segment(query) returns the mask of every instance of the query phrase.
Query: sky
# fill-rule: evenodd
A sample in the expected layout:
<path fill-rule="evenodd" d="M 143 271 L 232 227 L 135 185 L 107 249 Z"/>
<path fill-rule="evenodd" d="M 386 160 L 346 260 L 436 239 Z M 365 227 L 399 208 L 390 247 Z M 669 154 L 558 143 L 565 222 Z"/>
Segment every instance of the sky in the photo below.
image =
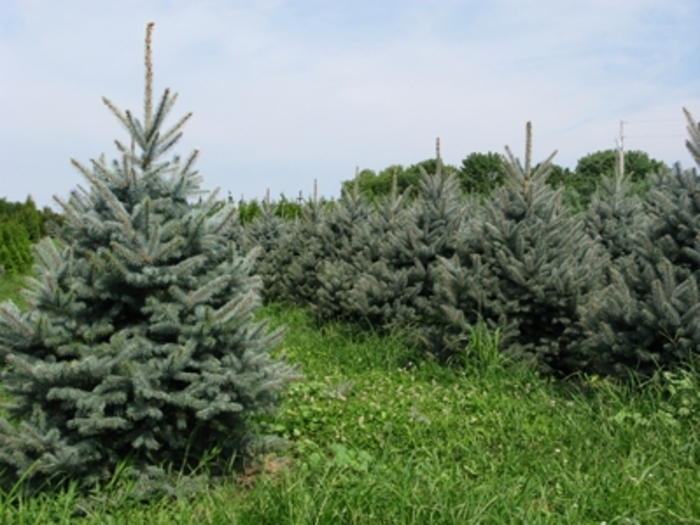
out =
<path fill-rule="evenodd" d="M 23 202 L 29 194 L 41 206 L 51 205 L 54 194 L 62 198 L 86 181 L 69 160 L 74 159 L 87 166 L 104 152 L 108 159 L 119 158 L 113 140 L 128 142 L 127 132 L 102 101 L 103 96 L 143 120 L 145 25 L 153 21 L 154 96 L 159 98 L 167 87 L 180 95 L 166 125 L 193 111 L 182 138 L 171 152 L 185 158 L 195 147 L 201 151 L 196 164 L 206 190 L 217 188 L 237 199 L 263 198 L 268 188 L 272 197 L 310 195 L 317 179 L 319 195 L 338 197 L 341 181 L 353 178 L 356 168 L 379 171 L 395 163 L 407 166 L 435 156 L 435 140 L 440 137 L 443 161 L 458 166 L 471 152 L 504 152 L 507 145 L 520 158 L 524 157 L 526 121 L 533 124 L 533 161 L 538 162 L 558 150 L 553 162 L 571 168 L 586 154 L 617 147 L 622 130 L 624 150 L 641 150 L 666 163 L 695 166 L 684 145 L 687 136 L 684 106 L 700 120 L 700 2 L 696 0 L 238 0 L 1 0 L 0 9 L 0 198 Z"/>

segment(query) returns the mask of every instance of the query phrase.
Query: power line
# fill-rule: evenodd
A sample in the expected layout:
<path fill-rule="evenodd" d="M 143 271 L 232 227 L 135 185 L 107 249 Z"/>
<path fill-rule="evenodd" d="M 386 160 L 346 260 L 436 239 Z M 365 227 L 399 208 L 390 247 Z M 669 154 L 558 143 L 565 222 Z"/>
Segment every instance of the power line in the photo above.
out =
<path fill-rule="evenodd" d="M 628 120 L 624 122 L 628 123 L 649 123 L 670 122 L 685 122 L 685 120 L 681 119 L 656 119 L 654 120 L 635 120 L 630 121 Z"/>
<path fill-rule="evenodd" d="M 620 175 L 624 175 L 625 164 L 624 145 L 624 137 L 625 139 L 624 130 L 624 125 L 626 121 L 620 119 L 619 136 L 619 171 Z"/>
<path fill-rule="evenodd" d="M 683 138 L 686 136 L 684 135 L 627 135 L 624 137 L 629 138 Z"/>

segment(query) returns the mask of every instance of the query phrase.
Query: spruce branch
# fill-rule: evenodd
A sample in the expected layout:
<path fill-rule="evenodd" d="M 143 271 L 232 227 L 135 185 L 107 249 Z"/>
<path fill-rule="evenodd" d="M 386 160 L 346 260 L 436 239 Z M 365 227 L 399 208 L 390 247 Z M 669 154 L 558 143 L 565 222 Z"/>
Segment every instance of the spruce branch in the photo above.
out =
<path fill-rule="evenodd" d="M 131 220 L 122 203 L 117 199 L 112 191 L 103 184 L 101 180 L 100 180 L 84 168 L 81 170 L 84 175 L 92 184 L 97 191 L 103 198 L 118 220 L 123 225 L 126 232 L 131 238 L 135 235 L 132 225 Z M 73 164 L 82 168 L 78 162 L 72 159 Z"/>
<path fill-rule="evenodd" d="M 122 244 L 113 240 L 110 244 L 110 247 L 117 253 L 122 256 L 123 259 L 138 267 L 151 263 L 147 256 L 142 253 L 138 253 L 128 248 Z"/>
<path fill-rule="evenodd" d="M 159 140 L 157 145 L 155 143 L 152 152 L 152 157 L 156 158 L 161 156 L 177 143 L 184 133 L 180 132 L 168 141 Z"/>
<path fill-rule="evenodd" d="M 199 150 L 195 149 L 190 155 L 188 159 L 175 176 L 175 178 L 179 179 L 177 183 L 177 187 L 175 193 L 179 193 L 185 186 L 188 180 L 189 171 L 199 154 Z"/>
<path fill-rule="evenodd" d="M 156 261 L 163 260 L 169 256 L 174 255 L 185 243 L 184 239 L 178 237 L 172 239 L 155 250 L 151 252 L 151 260 Z"/>
<path fill-rule="evenodd" d="M 22 319 L 22 314 L 13 303 L 2 303 L 0 306 L 0 313 L 2 313 L 6 322 L 22 333 L 28 338 L 34 338 L 35 333 L 32 327 Z"/>
<path fill-rule="evenodd" d="M 130 153 L 129 148 L 128 148 L 121 143 L 118 139 L 115 139 L 114 141 L 117 148 L 119 152 L 123 154 Z"/>
<path fill-rule="evenodd" d="M 231 279 L 229 275 L 222 275 L 210 281 L 204 286 L 183 298 L 183 302 L 189 307 L 192 307 L 198 304 L 209 301 L 214 294 L 221 292 Z"/>
<path fill-rule="evenodd" d="M 156 112 L 146 129 L 145 139 L 148 144 L 154 144 L 158 142 L 158 130 L 162 125 L 165 118 L 169 110 L 173 106 L 169 102 L 169 96 L 170 92 L 169 88 L 166 88 L 159 104 L 158 105 Z"/>
<path fill-rule="evenodd" d="M 212 233 L 219 233 L 232 219 L 236 213 L 236 207 L 232 205 L 227 207 L 215 215 L 208 223 L 209 227 L 209 231 Z"/>
<path fill-rule="evenodd" d="M 129 123 L 126 116 L 108 99 L 106 97 L 102 97 L 103 102 L 113 113 L 128 131 L 130 128 Z"/>
<path fill-rule="evenodd" d="M 554 150 L 538 167 L 532 175 L 532 179 L 541 180 L 546 180 L 546 177 L 551 169 L 552 161 L 557 154 L 559 150 Z"/>
<path fill-rule="evenodd" d="M 129 110 L 126 110 L 127 131 L 129 132 L 132 142 L 132 152 L 134 143 L 138 144 L 142 151 L 146 151 L 149 147 L 149 143 L 144 130 L 138 120 L 134 118 Z"/>
<path fill-rule="evenodd" d="M 54 269 L 59 267 L 63 260 L 55 244 L 46 238 L 41 241 L 34 246 L 34 252 L 37 258 L 45 269 Z"/>
<path fill-rule="evenodd" d="M 125 179 L 116 177 L 113 171 L 109 169 L 104 163 L 103 158 L 98 161 L 94 159 L 90 159 L 94 170 L 99 173 L 109 181 L 113 184 L 118 187 L 123 187 L 125 184 Z"/>
<path fill-rule="evenodd" d="M 166 89 L 160 102 L 152 125 L 153 127 L 152 133 L 147 137 L 150 142 L 154 137 L 153 132 L 160 128 L 165 118 L 175 103 L 178 97 L 177 92 L 170 97 L 170 90 Z M 191 111 L 183 117 L 168 131 L 163 135 L 159 139 L 161 143 L 170 139 L 175 133 L 179 131 L 182 127 L 193 114 Z"/>

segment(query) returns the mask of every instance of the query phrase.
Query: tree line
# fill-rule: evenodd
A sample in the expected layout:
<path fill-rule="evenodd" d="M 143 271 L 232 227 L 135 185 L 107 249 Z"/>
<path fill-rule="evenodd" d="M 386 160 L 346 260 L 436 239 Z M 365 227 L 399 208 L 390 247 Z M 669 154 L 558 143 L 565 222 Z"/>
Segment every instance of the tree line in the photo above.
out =
<path fill-rule="evenodd" d="M 37 242 L 47 234 L 47 227 L 50 222 L 61 223 L 61 217 L 48 207 L 39 210 L 31 196 L 28 196 L 24 203 L 16 202 L 10 202 L 4 198 L 0 198 L 0 273 L 15 274 L 22 274 L 27 272 L 31 267 L 33 260 L 31 249 L 31 245 Z"/>
<path fill-rule="evenodd" d="M 604 177 L 612 176 L 615 171 L 616 159 L 616 150 L 610 149 L 589 154 L 579 159 L 574 170 L 553 163 L 547 182 L 553 187 L 565 186 L 564 199 L 577 211 L 581 211 L 587 207 L 596 188 Z M 392 165 L 377 172 L 370 169 L 364 169 L 358 172 L 356 179 L 344 181 L 342 186 L 348 191 L 357 183 L 362 194 L 371 198 L 377 198 L 389 195 L 396 179 L 397 191 L 402 192 L 409 188 L 414 193 L 418 190 L 421 171 L 433 174 L 436 170 L 436 159 L 428 159 L 406 167 L 399 165 Z M 466 193 L 473 193 L 489 196 L 494 189 L 504 184 L 504 160 L 501 154 L 491 152 L 483 153 L 473 152 L 463 159 L 460 166 L 442 164 L 442 171 L 454 175 L 458 179 L 461 190 Z M 649 189 L 649 176 L 653 173 L 660 173 L 668 171 L 670 167 L 661 161 L 651 158 L 645 151 L 627 151 L 624 156 L 625 172 L 629 174 L 636 191 L 641 194 Z"/>
<path fill-rule="evenodd" d="M 23 204 L 0 199 L 0 273 L 19 274 L 26 273 L 32 266 L 31 245 L 46 235 L 46 225 L 51 222 L 61 223 L 61 217 L 48 207 L 39 210 L 29 195 Z M 615 172 L 616 156 L 615 150 L 610 149 L 589 154 L 579 160 L 574 170 L 553 164 L 547 182 L 553 187 L 565 186 L 564 199 L 576 212 L 586 209 L 596 188 L 604 177 L 610 177 Z M 422 172 L 435 173 L 437 166 L 437 159 L 427 159 L 406 167 L 398 164 L 391 165 L 379 171 L 364 169 L 358 172 L 355 179 L 343 181 L 343 190 L 350 191 L 356 183 L 361 194 L 373 200 L 390 195 L 394 182 L 399 193 L 408 192 L 408 198 L 417 196 Z M 487 196 L 504 183 L 504 160 L 501 154 L 490 152 L 484 153 L 474 152 L 465 157 L 459 167 L 443 163 L 441 171 L 454 175 L 459 182 L 460 189 L 465 193 Z M 625 153 L 625 171 L 629 174 L 636 193 L 642 194 L 649 189 L 650 174 L 668 171 L 669 167 L 661 161 L 652 158 L 644 151 L 630 151 Z M 275 214 L 287 220 L 292 220 L 301 216 L 303 205 L 301 198 L 297 200 L 282 195 L 275 203 Z M 238 201 L 238 218 L 241 223 L 248 223 L 261 214 L 265 205 L 265 200 Z M 332 205 L 332 201 L 321 199 L 326 205 Z M 229 194 L 228 201 L 233 201 Z"/>

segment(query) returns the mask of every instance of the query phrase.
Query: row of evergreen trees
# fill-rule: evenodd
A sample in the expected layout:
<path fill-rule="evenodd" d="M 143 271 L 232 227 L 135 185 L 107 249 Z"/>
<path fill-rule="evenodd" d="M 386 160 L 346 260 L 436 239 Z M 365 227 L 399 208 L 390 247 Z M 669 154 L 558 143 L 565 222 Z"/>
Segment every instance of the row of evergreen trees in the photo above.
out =
<path fill-rule="evenodd" d="M 531 157 L 531 130 L 528 123 L 524 166 L 508 149 L 503 159 L 503 184 L 488 195 L 465 194 L 453 173 L 442 171 L 439 153 L 433 174 L 422 171 L 416 198 L 408 199 L 409 189 L 399 193 L 396 183 L 391 194 L 374 200 L 359 190 L 359 178 L 331 207 L 309 199 L 296 221 L 283 221 L 268 202 L 260 215 L 234 233 L 236 241 L 245 251 L 259 245 L 263 250 L 255 268 L 263 279 L 265 300 L 308 305 L 319 321 L 344 320 L 375 330 L 407 329 L 433 355 L 443 360 L 463 359 L 471 327 L 480 319 L 503 330 L 502 350 L 514 358 L 528 360 L 543 370 L 565 374 L 581 371 L 619 375 L 652 373 L 658 366 L 673 366 L 690 358 L 700 347 L 700 306 L 697 288 L 699 266 L 700 204 L 695 170 L 662 170 L 650 177 L 649 190 L 642 195 L 631 176 L 618 172 L 602 179 L 587 209 L 577 214 L 564 198 L 565 187 L 549 184 L 553 155 L 536 166 Z M 689 148 L 697 162 L 700 145 L 697 125 L 688 112 Z"/>
<path fill-rule="evenodd" d="M 296 369 L 270 353 L 283 335 L 253 318 L 262 299 L 308 305 L 320 322 L 339 319 L 380 331 L 400 329 L 420 340 L 439 360 L 464 359 L 471 326 L 480 320 L 503 329 L 503 352 L 553 372 L 651 373 L 657 366 L 675 366 L 696 354 L 700 344 L 700 208 L 700 193 L 695 171 L 676 170 L 656 177 L 644 198 L 631 191 L 629 178 L 619 173 L 603 182 L 585 214 L 574 214 L 563 199 L 563 190 L 547 184 L 553 155 L 535 167 L 531 157 L 531 129 L 528 123 L 524 166 L 507 149 L 502 184 L 487 198 L 462 192 L 454 175 L 443 171 L 438 150 L 434 173 L 421 172 L 417 199 L 397 188 L 374 203 L 355 186 L 331 207 L 312 198 L 292 221 L 274 203 L 262 203 L 259 217 L 240 222 L 234 203 L 218 201 L 215 193 L 196 203 L 202 178 L 192 169 L 197 150 L 183 162 L 163 158 L 178 141 L 188 114 L 168 129 L 162 129 L 176 98 L 168 89 L 153 108 L 149 23 L 146 40 L 146 84 L 143 122 L 103 100 L 129 133 L 130 147 L 117 141 L 120 161 L 93 160 L 91 169 L 73 161 L 89 183 L 59 202 L 65 222 L 54 237 L 35 244 L 36 277 L 28 280 L 25 311 L 8 301 L 0 305 L 0 379 L 9 405 L 0 420 L 0 483 L 8 487 L 20 480 L 33 489 L 67 477 L 90 486 L 113 475 L 125 460 L 144 482 L 168 488 L 168 469 L 191 474 L 216 449 L 225 463 L 259 441 L 250 417 L 275 408 L 286 383 L 300 377 Z M 700 128 L 689 114 L 689 149 L 700 166 Z"/>
<path fill-rule="evenodd" d="M 613 176 L 620 163 L 616 150 L 603 150 L 581 157 L 573 171 L 555 164 L 549 164 L 546 182 L 555 189 L 564 187 L 563 200 L 573 213 L 583 212 L 590 204 L 592 197 L 604 178 Z M 410 166 L 393 165 L 377 173 L 369 169 L 357 170 L 354 179 L 343 181 L 341 185 L 341 194 L 357 190 L 369 201 L 376 204 L 383 198 L 388 197 L 396 187 L 400 193 L 406 192 L 408 201 L 420 196 L 423 173 L 435 173 L 437 169 L 437 159 L 428 159 Z M 505 162 L 502 154 L 490 153 L 473 153 L 466 157 L 459 168 L 441 163 L 440 171 L 457 179 L 458 187 L 464 193 L 488 196 L 505 184 Z M 642 195 L 650 190 L 652 174 L 667 173 L 671 169 L 662 162 L 652 158 L 645 152 L 636 150 L 624 153 L 625 172 L 629 173 L 632 193 Z M 283 195 L 274 203 L 275 214 L 290 219 L 298 218 L 305 203 L 301 193 L 297 200 L 289 200 Z M 246 201 L 242 199 L 237 203 L 239 219 L 244 225 L 262 213 L 262 202 L 256 199 Z M 333 206 L 335 200 L 323 201 L 326 206 Z M 269 190 L 264 202 L 270 203 Z M 229 203 L 234 201 L 229 194 Z"/>
<path fill-rule="evenodd" d="M 9 202 L 5 199 L 0 199 L 0 273 L 17 274 L 24 274 L 30 269 L 33 262 L 31 251 L 31 245 L 46 235 L 47 231 L 47 224 L 51 222 L 60 222 L 60 216 L 48 208 L 38 210 L 32 198 L 28 197 L 24 203 L 17 203 Z"/>
<path fill-rule="evenodd" d="M 574 170 L 550 163 L 547 182 L 554 187 L 565 186 L 564 201 L 576 211 L 581 211 L 587 207 L 596 188 L 604 177 L 613 175 L 617 163 L 616 150 L 610 149 L 589 154 L 579 159 Z M 441 165 L 441 172 L 454 175 L 460 188 L 466 193 L 490 194 L 505 183 L 504 174 L 505 168 L 503 155 L 494 152 L 482 153 L 474 152 L 463 159 L 459 167 L 447 164 Z M 432 173 L 436 172 L 436 159 L 429 159 L 410 166 L 392 165 L 377 173 L 368 169 L 358 170 L 355 180 L 344 181 L 343 186 L 346 191 L 351 191 L 354 185 L 358 183 L 360 192 L 373 199 L 390 194 L 394 179 L 400 191 L 412 187 L 412 195 L 416 195 L 419 190 L 418 185 L 422 171 Z M 650 174 L 669 170 L 664 163 L 652 158 L 645 152 L 635 150 L 625 152 L 624 159 L 627 172 L 629 172 L 636 191 L 643 193 L 648 190 Z"/>

